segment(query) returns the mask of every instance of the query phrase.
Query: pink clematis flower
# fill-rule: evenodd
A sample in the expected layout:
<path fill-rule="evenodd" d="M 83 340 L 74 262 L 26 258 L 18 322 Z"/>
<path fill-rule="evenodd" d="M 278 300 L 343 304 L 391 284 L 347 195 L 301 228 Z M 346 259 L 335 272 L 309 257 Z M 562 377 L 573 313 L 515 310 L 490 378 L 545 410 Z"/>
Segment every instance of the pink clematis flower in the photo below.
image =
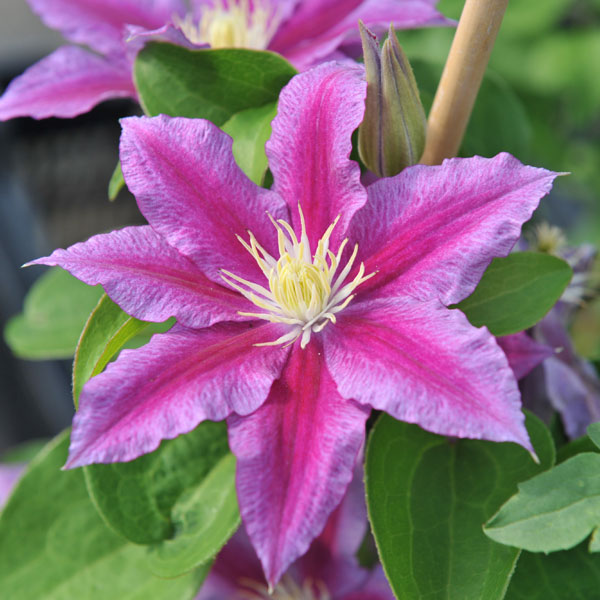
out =
<path fill-rule="evenodd" d="M 270 583 L 275 584 L 293 560 L 305 552 L 342 498 L 365 434 L 364 425 L 372 407 L 443 435 L 516 442 L 531 450 L 515 378 L 494 337 L 484 328 L 473 328 L 460 311 L 446 308 L 470 295 L 493 257 L 508 254 L 539 201 L 550 190 L 555 173 L 523 165 L 506 153 L 493 158 L 452 159 L 437 167 L 417 166 L 363 188 L 358 164 L 350 160 L 351 135 L 362 120 L 366 90 L 362 68 L 328 63 L 294 77 L 282 92 L 267 151 L 274 182 L 272 191 L 255 186 L 234 163 L 230 138 L 208 121 L 165 117 L 124 119 L 120 151 L 125 179 L 149 225 L 99 235 L 33 263 L 61 266 L 88 284 L 102 284 L 112 300 L 139 319 L 160 321 L 175 315 L 179 324 L 141 349 L 122 352 L 118 360 L 85 385 L 74 421 L 68 468 L 96 462 L 128 461 L 155 449 L 161 441 L 191 430 L 204 420 L 228 419 L 230 446 L 237 458 L 237 487 L 242 519 Z"/>
<path fill-rule="evenodd" d="M 47 26 L 59 30 L 69 42 L 88 46 L 92 52 L 77 45 L 64 46 L 31 67 L 11 83 L 0 100 L 0 121 L 27 115 L 37 119 L 52 117 L 72 117 L 86 112 L 103 100 L 120 97 L 137 98 L 132 78 L 133 59 L 145 40 L 156 39 L 193 47 L 244 47 L 273 50 L 283 55 L 302 69 L 330 55 L 344 43 L 356 41 L 358 19 L 373 27 L 393 23 L 399 29 L 451 23 L 435 10 L 436 0 L 190 0 L 189 4 L 182 0 L 27 0 Z"/>
<path fill-rule="evenodd" d="M 221 551 L 196 600 L 230 600 L 234 598 L 253 600 L 395 600 L 380 565 L 371 571 L 361 567 L 355 556 L 367 531 L 367 516 L 364 501 L 364 489 L 360 473 L 353 480 L 342 502 L 329 518 L 321 535 L 313 541 L 307 553 L 292 565 L 283 576 L 280 582 L 270 594 L 260 565 L 244 531 L 240 529 Z"/>

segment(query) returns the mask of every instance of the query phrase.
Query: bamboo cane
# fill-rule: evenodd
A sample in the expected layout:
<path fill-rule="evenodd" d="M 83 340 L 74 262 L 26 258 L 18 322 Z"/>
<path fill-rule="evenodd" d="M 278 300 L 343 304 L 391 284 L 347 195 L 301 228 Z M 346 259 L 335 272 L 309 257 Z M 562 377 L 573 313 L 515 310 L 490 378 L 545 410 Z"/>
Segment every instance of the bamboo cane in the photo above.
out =
<path fill-rule="evenodd" d="M 428 128 L 425 149 L 420 162 L 429 165 L 440 164 L 444 159 L 455 156 L 461 144 L 471 113 L 500 25 L 509 0 L 466 0 L 449 54 L 428 119 Z"/>

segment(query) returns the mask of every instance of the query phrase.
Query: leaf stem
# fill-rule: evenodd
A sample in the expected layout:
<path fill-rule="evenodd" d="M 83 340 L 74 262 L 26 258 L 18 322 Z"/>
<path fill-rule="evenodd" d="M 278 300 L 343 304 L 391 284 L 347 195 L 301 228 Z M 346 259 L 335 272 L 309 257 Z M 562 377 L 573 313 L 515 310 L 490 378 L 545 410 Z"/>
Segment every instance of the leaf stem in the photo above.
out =
<path fill-rule="evenodd" d="M 440 164 L 443 159 L 455 156 L 459 149 L 499 29 L 509 0 L 466 0 L 449 54 L 428 119 L 428 129 L 425 149 L 420 162 L 429 165 Z"/>

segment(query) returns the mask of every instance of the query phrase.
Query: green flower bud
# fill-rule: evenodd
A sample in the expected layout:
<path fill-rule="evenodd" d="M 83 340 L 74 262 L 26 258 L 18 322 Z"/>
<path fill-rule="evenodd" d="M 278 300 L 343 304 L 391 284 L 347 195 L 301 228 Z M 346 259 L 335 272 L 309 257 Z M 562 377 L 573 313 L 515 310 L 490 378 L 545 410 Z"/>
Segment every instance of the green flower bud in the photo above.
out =
<path fill-rule="evenodd" d="M 367 93 L 364 119 L 359 128 L 358 146 L 360 158 L 367 167 L 380 178 L 396 175 L 405 168 L 418 162 L 424 150 L 426 130 L 426 119 L 416 83 L 410 64 L 399 44 L 392 26 L 380 52 L 377 39 L 362 23 L 359 23 L 363 49 L 367 83 Z"/>

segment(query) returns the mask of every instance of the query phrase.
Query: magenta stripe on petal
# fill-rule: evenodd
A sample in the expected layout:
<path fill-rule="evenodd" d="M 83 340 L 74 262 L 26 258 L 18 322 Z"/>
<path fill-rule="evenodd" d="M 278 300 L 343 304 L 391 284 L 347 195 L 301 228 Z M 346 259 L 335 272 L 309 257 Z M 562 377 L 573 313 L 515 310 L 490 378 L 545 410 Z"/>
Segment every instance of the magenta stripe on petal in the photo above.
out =
<path fill-rule="evenodd" d="M 137 25 L 150 29 L 158 28 L 170 20 L 174 13 L 182 13 L 183 7 L 181 0 L 27 0 L 32 9 L 48 27 L 59 30 L 68 40 L 88 46 L 104 54 L 119 54 L 123 52 L 124 29 L 126 25 Z"/>
<path fill-rule="evenodd" d="M 252 231 L 262 245 L 272 254 L 276 254 L 276 232 L 268 217 L 267 211 L 276 218 L 287 218 L 287 210 L 281 199 L 274 193 L 257 186 L 248 179 L 233 160 L 231 138 L 210 122 L 198 119 L 172 118 L 163 115 L 155 118 L 128 118 L 122 120 L 121 159 L 124 176 L 129 188 L 136 197 L 140 209 L 151 225 L 173 246 L 196 263 L 209 278 L 221 283 L 220 270 L 225 269 L 253 282 L 264 282 L 264 277 L 255 260 L 242 246 L 236 235 L 248 240 L 247 230 Z"/>
<path fill-rule="evenodd" d="M 473 291 L 493 257 L 507 255 L 520 235 L 522 224 L 530 218 L 542 197 L 548 193 L 557 174 L 546 170 L 522 165 L 516 158 L 504 153 L 490 159 L 479 157 L 445 160 L 441 166 L 415 166 L 406 169 L 396 177 L 379 180 L 368 187 L 369 201 L 355 216 L 348 231 L 351 243 L 359 242 L 359 260 L 364 260 L 367 273 L 376 271 L 377 275 L 361 286 L 360 292 L 378 288 L 378 295 L 410 294 L 422 298 L 438 297 L 447 305 L 459 302 Z"/>
<path fill-rule="evenodd" d="M 119 97 L 137 97 L 131 78 L 130 67 L 123 62 L 109 60 L 75 46 L 64 46 L 30 67 L 20 76 L 14 79 L 0 99 L 0 121 L 22 116 L 28 116 L 38 119 L 53 117 L 70 118 L 86 112 L 99 103 L 107 99 Z"/>
<path fill-rule="evenodd" d="M 136 350 L 123 350 L 116 362 L 109 364 L 105 372 L 91 379 L 84 387 L 80 397 L 80 407 L 74 418 L 69 457 L 66 467 L 70 468 L 93 463 L 106 463 L 128 461 L 156 449 L 161 441 L 189 432 L 204 420 L 220 421 L 233 412 L 247 414 L 257 409 L 265 400 L 274 379 L 278 377 L 289 353 L 289 348 L 254 345 L 274 340 L 281 335 L 281 327 L 270 324 L 259 326 L 255 323 L 223 323 L 204 330 L 192 330 L 177 326 L 168 332 L 154 336 L 148 345 Z"/>
<path fill-rule="evenodd" d="M 308 237 L 314 250 L 319 239 L 337 216 L 342 215 L 332 237 L 332 248 L 336 250 L 352 216 L 366 201 L 366 193 L 360 182 L 360 170 L 358 164 L 349 159 L 351 148 L 351 135 L 363 119 L 366 86 L 361 68 L 327 63 L 293 78 L 280 95 L 277 115 L 272 124 L 273 132 L 266 149 L 274 179 L 274 189 L 286 202 L 291 212 L 294 229 L 300 233 L 298 207 L 300 203 L 306 221 Z"/>
<path fill-rule="evenodd" d="M 496 441 L 513 441 L 531 450 L 515 378 L 502 351 L 491 334 L 484 328 L 474 328 L 459 310 L 448 310 L 436 300 L 420 301 L 407 296 L 352 304 L 338 315 L 338 322 L 323 329 L 326 362 L 341 394 L 386 412 L 399 420 L 415 423 L 437 434 Z"/>
<path fill-rule="evenodd" d="M 341 500 L 351 479 L 357 454 L 364 439 L 364 428 L 368 410 L 341 398 L 323 362 L 320 349 L 314 341 L 302 351 L 296 343 L 282 377 L 274 383 L 268 399 L 262 407 L 247 417 L 232 416 L 229 420 L 230 445 L 237 458 L 237 488 L 243 522 L 261 561 L 268 581 L 274 585 L 290 564 L 307 550 L 313 539 L 321 533 L 329 516 Z"/>
<path fill-rule="evenodd" d="M 125 312 L 142 320 L 161 322 L 174 315 L 181 324 L 191 327 L 203 327 L 222 320 L 248 320 L 238 315 L 236 311 L 247 309 L 249 303 L 241 295 L 211 281 L 188 259 L 170 246 L 148 226 L 126 228 L 95 236 L 85 242 L 76 244 L 65 250 L 57 248 L 51 256 L 38 259 L 29 263 L 62 267 L 89 285 L 101 284 L 107 293 Z"/>

